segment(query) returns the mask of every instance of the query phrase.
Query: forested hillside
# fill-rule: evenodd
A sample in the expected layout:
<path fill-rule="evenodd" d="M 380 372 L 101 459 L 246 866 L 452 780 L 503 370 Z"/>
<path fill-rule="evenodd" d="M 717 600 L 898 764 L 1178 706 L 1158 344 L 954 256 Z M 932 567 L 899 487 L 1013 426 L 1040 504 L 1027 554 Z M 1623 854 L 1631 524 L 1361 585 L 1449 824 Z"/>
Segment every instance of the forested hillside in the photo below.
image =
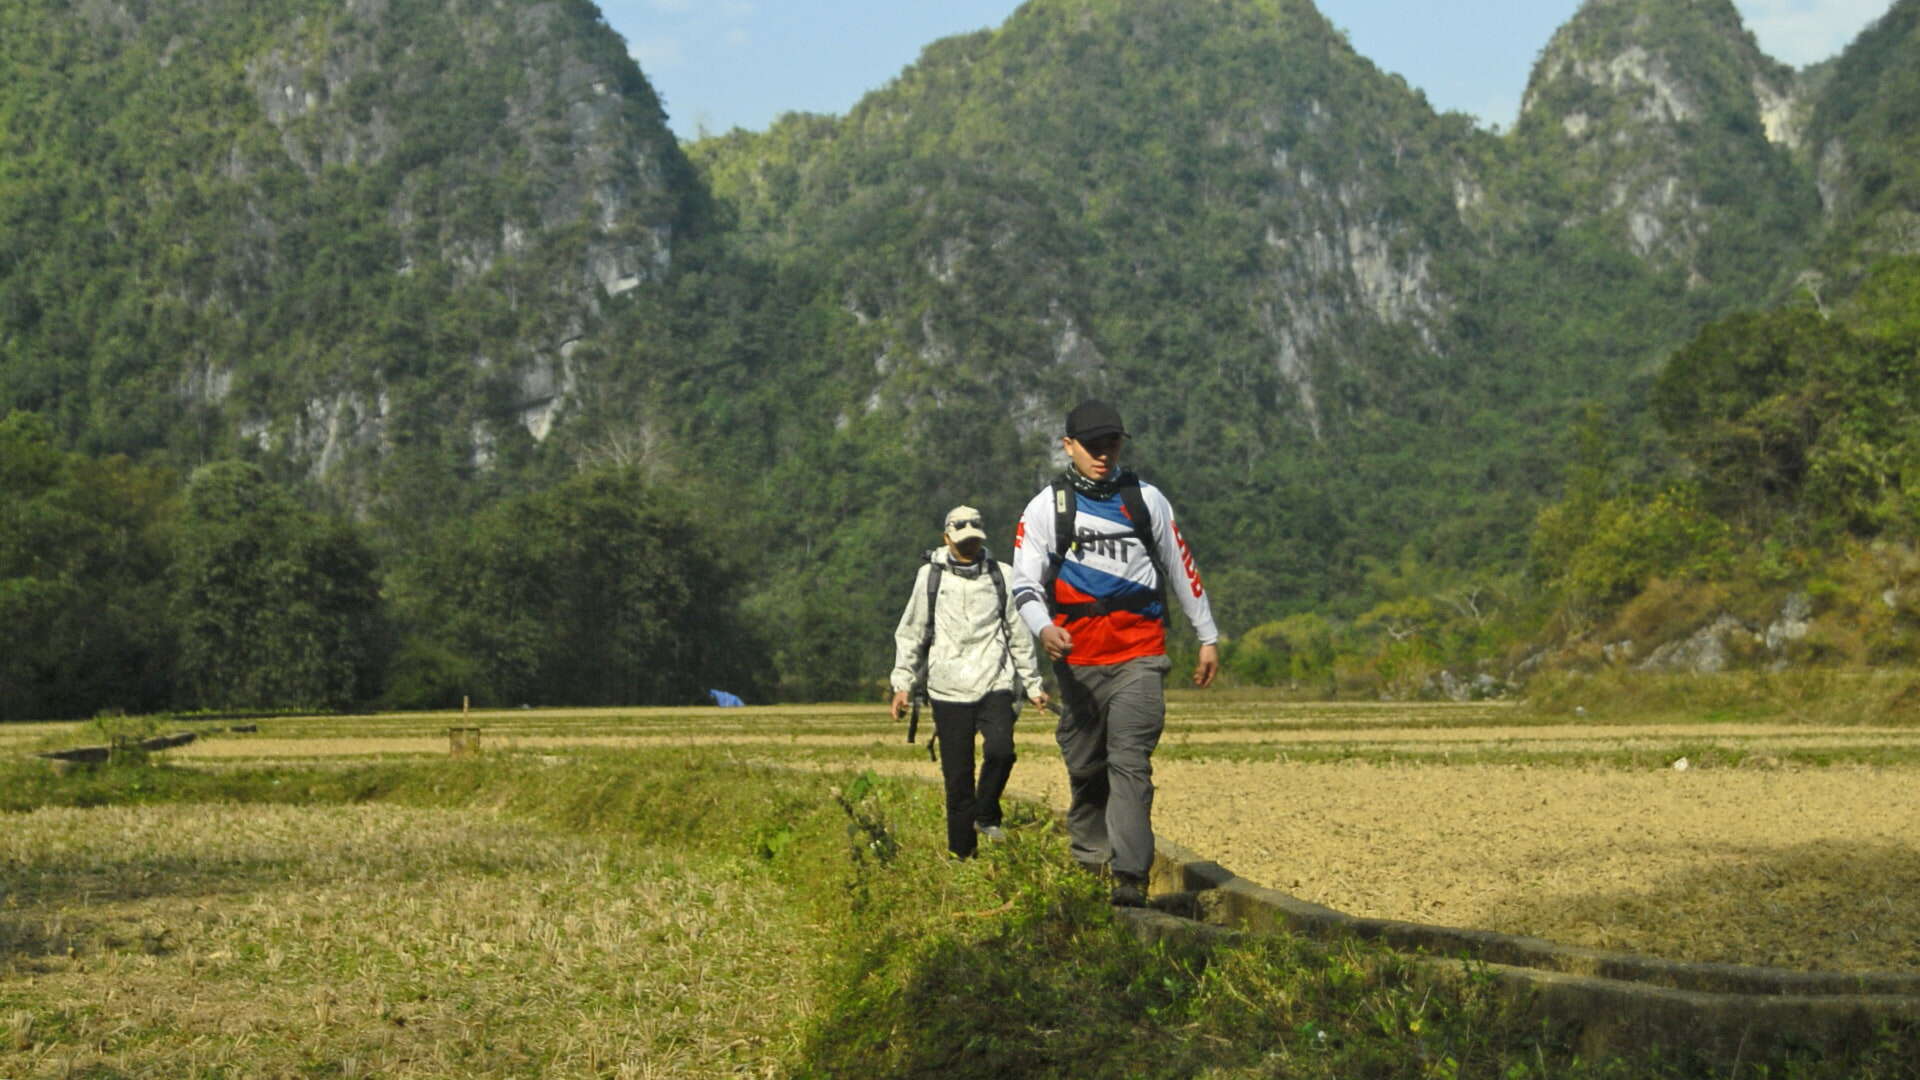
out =
<path fill-rule="evenodd" d="M 607 300 L 668 272 L 673 240 L 697 192 L 647 83 L 589 3 L 429 2 L 24 2 L 0 13 L 0 402 L 48 414 L 67 443 L 94 452 L 124 452 L 188 465 L 245 451 L 323 478 L 360 510 L 390 496 L 403 514 L 428 491 L 525 454 L 554 418 L 553 403 L 572 378 L 568 357 L 599 323 Z"/>
<path fill-rule="evenodd" d="M 1903 0 L 1838 61 L 1797 73 L 1762 55 L 1728 0 L 1593 0 L 1544 47 L 1514 131 L 1479 131 L 1360 56 L 1307 0 L 1031 0 L 998 29 L 939 42 L 844 117 L 789 115 L 769 130 L 675 145 L 650 86 L 590 4 L 432 0 L 26 3 L 0 13 L 0 399 L 10 444 L 41 465 L 6 471 L 0 599 L 39 643 L 1 664 L 16 715 L 169 704 L 425 704 L 470 694 L 551 702 L 685 699 L 715 680 L 783 698 L 862 693 L 887 669 L 890 631 L 915 561 L 949 504 L 983 506 L 1003 555 L 1018 507 L 1055 467 L 1061 414 L 1088 393 L 1118 401 L 1135 433 L 1133 463 L 1173 494 L 1247 678 L 1284 678 L 1344 650 L 1374 656 L 1356 691 L 1508 649 L 1552 602 L 1535 523 L 1599 429 L 1622 484 L 1665 475 L 1676 433 L 1659 373 L 1674 350 L 1732 312 L 1790 303 L 1848 305 L 1874 259 L 1920 249 L 1912 169 L 1916 0 Z M 261 656 L 282 682 L 207 677 L 225 642 L 269 633 L 239 623 L 243 554 L 269 550 L 340 587 L 273 592 L 295 644 Z M 84 640 L 141 677 L 79 693 L 70 641 Z M 112 593 L 111 635 L 73 623 L 72 598 Z M 231 528 L 260 528 L 259 545 L 216 543 Z M 100 537 L 48 557 L 55 536 Z"/>

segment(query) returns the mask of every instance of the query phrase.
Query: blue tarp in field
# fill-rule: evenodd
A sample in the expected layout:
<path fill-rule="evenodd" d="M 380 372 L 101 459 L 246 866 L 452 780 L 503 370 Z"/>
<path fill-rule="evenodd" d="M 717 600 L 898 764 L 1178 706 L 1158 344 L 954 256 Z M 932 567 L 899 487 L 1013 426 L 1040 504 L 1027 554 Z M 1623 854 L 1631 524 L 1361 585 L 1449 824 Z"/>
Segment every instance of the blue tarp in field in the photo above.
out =
<path fill-rule="evenodd" d="M 715 705 L 722 707 L 739 707 L 744 705 L 743 700 L 737 695 L 718 689 L 711 689 L 707 692 L 713 699 Z"/>

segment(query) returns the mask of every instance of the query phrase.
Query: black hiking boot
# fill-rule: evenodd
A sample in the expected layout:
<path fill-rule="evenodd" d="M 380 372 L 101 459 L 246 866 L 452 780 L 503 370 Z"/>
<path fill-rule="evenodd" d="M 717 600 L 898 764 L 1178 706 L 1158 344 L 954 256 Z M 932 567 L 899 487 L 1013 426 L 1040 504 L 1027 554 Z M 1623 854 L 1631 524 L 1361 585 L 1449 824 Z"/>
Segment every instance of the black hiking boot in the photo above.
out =
<path fill-rule="evenodd" d="M 1146 884 L 1145 877 L 1117 871 L 1113 873 L 1114 883 L 1110 897 L 1112 905 L 1123 907 L 1143 907 L 1147 905 Z"/>

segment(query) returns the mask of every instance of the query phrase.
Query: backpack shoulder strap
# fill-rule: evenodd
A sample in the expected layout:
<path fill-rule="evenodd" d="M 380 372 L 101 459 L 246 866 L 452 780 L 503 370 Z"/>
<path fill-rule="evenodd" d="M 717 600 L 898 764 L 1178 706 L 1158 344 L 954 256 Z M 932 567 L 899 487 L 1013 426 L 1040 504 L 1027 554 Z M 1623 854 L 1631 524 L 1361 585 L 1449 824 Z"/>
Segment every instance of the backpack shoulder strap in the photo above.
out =
<path fill-rule="evenodd" d="M 1168 587 L 1167 571 L 1153 535 L 1153 521 L 1137 477 L 1129 473 L 1127 481 L 1118 489 L 1122 504 L 1133 526 L 1134 532 L 1145 548 L 1149 559 L 1156 573 L 1157 589 L 1164 595 Z"/>
<path fill-rule="evenodd" d="M 1075 525 L 1077 513 L 1077 496 L 1064 474 L 1054 478 L 1050 485 L 1053 492 L 1054 518 L 1054 546 L 1051 554 L 1054 562 L 1062 560 L 1075 543 Z"/>
<path fill-rule="evenodd" d="M 995 587 L 998 604 L 995 610 L 995 622 L 1002 645 L 1002 665 L 1013 661 L 1011 642 L 1011 631 L 1007 622 L 1007 587 L 999 565 L 990 552 L 986 554 L 987 569 Z M 1016 700 L 1026 697 L 1023 680 L 1016 664 L 1014 675 L 1014 693 Z"/>
<path fill-rule="evenodd" d="M 1140 484 L 1136 478 L 1121 485 L 1117 491 L 1136 534 L 1153 552 L 1152 523 L 1151 513 L 1146 504 Z"/>
<path fill-rule="evenodd" d="M 1041 580 L 1042 598 L 1050 613 L 1057 614 L 1059 609 L 1055 593 L 1055 584 L 1066 555 L 1074 548 L 1077 510 L 1077 496 L 1066 476 L 1062 474 L 1055 477 L 1050 484 L 1053 498 L 1054 538 L 1053 548 L 1047 554 L 1047 562 Z"/>
<path fill-rule="evenodd" d="M 921 641 L 924 665 L 926 652 L 932 645 L 935 635 L 937 597 L 939 593 L 944 569 L 943 565 L 935 558 L 927 557 L 928 577 L 926 588 L 926 620 Z"/>

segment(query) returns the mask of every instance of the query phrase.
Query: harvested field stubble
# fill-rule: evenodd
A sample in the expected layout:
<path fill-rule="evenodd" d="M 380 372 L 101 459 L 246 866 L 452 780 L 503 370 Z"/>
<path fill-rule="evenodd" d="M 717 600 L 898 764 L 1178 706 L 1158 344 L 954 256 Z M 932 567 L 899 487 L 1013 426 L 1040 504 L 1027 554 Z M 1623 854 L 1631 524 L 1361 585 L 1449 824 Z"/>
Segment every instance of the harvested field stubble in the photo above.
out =
<path fill-rule="evenodd" d="M 1657 722 L 1543 717 L 1505 704 L 1278 704 L 1176 696 L 1156 764 L 1156 823 L 1162 834 L 1255 881 L 1350 913 L 1539 935 L 1564 942 L 1686 959 L 1825 969 L 1920 970 L 1920 724 L 1699 719 L 1667 714 Z M 645 754 L 689 743 L 734 747 L 743 758 L 837 770 L 867 768 L 936 781 L 938 772 L 876 705 L 498 713 L 485 717 L 485 745 L 492 751 L 564 752 L 568 747 L 625 747 Z M 337 755 L 445 755 L 444 716 L 274 721 L 257 735 L 207 740 L 167 755 L 176 760 L 323 759 Z M 1067 793 L 1048 717 L 1029 714 L 1019 723 L 1012 791 L 1063 809 Z"/>
<path fill-rule="evenodd" d="M 1913 828 L 1920 818 L 1920 775 L 1905 769 L 1623 771 L 1611 769 L 1192 762 L 1159 765 L 1156 822 L 1168 839 L 1202 851 L 1249 879 L 1354 914 L 1487 929 L 1686 960 L 1773 965 L 1812 970 L 1920 970 L 1920 851 Z"/>
<path fill-rule="evenodd" d="M 793 1028 L 800 999 L 782 993 L 797 960 L 785 951 L 796 934 L 759 932 L 790 917 L 755 890 L 745 869 L 722 859 L 686 861 L 468 812 L 385 807 L 168 806 L 38 811 L 9 818 L 0 842 L 6 894 L 0 901 L 0 1017 L 12 1017 L 10 1038 L 0 1041 L 0 1076 L 73 1075 L 471 1075 L 711 1075 L 719 1071 L 766 1072 L 786 1049 L 771 1043 Z"/>

